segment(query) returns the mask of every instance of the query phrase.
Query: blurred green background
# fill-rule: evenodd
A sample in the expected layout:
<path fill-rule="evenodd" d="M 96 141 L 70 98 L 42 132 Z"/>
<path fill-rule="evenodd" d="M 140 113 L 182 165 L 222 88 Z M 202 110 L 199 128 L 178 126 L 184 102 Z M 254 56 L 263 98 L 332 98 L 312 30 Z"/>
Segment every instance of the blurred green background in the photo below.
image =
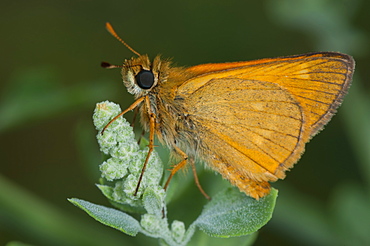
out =
<path fill-rule="evenodd" d="M 276 210 L 270 223 L 260 231 L 255 245 L 370 245 L 370 105 L 369 101 L 370 87 L 368 80 L 370 73 L 369 35 L 370 31 L 370 2 L 365 0 L 290 0 L 238 1 L 234 0 L 190 1 L 98 1 L 94 0 L 58 1 L 14 1 L 1 1 L 0 24 L 1 28 L 0 49 L 2 64 L 0 68 L 0 118 L 1 150 L 0 181 L 0 246 L 15 241 L 36 245 L 145 245 L 157 242 L 140 236 L 133 238 L 99 224 L 66 201 L 70 197 L 77 197 L 107 206 L 107 202 L 94 185 L 99 178 L 98 167 L 102 159 L 96 141 L 91 119 L 95 103 L 105 100 L 117 102 L 124 108 L 134 101 L 122 84 L 119 70 L 106 70 L 99 67 L 101 60 L 117 64 L 134 55 L 105 31 L 104 24 L 109 21 L 124 40 L 140 53 L 174 58 L 176 65 L 189 66 L 210 62 L 240 61 L 318 51 L 340 51 L 354 56 L 357 64 L 352 88 L 339 111 L 326 128 L 307 145 L 306 153 L 285 180 L 272 185 L 280 190 Z M 189 190 L 168 209 L 199 214 L 205 201 L 192 183 Z M 208 171 L 200 176 L 205 189 L 211 190 L 217 182 L 223 185 L 220 176 Z M 184 215 L 172 213 L 171 218 L 187 220 Z M 194 199 L 199 200 L 199 207 L 194 207 Z"/>

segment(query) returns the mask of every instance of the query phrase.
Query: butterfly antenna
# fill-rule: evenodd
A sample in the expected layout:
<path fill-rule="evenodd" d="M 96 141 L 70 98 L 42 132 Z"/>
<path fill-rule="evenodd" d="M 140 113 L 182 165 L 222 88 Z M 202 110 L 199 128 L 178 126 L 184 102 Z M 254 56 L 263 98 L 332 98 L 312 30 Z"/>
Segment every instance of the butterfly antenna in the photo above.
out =
<path fill-rule="evenodd" d="M 101 67 L 109 69 L 116 68 L 121 68 L 125 66 L 121 65 L 113 65 L 107 62 L 102 62 L 101 65 Z"/>
<path fill-rule="evenodd" d="M 124 45 L 132 52 L 138 56 L 140 56 L 140 53 L 139 53 L 132 48 L 125 42 L 121 39 L 115 31 L 112 26 L 109 22 L 106 22 L 106 28 L 111 35 L 113 36 Z"/>

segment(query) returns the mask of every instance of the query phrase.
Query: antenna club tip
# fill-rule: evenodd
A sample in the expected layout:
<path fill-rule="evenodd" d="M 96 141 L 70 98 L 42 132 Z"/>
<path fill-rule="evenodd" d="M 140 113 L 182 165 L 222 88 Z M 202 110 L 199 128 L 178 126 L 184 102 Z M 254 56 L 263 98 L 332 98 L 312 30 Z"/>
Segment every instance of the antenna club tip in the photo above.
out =
<path fill-rule="evenodd" d="M 106 22 L 105 25 L 106 29 L 111 32 L 113 29 L 112 24 L 111 26 L 110 22 Z"/>
<path fill-rule="evenodd" d="M 112 65 L 110 63 L 106 62 L 101 62 L 101 67 L 106 68 L 108 68 Z"/>
<path fill-rule="evenodd" d="M 109 69 L 122 67 L 123 66 L 113 65 L 107 62 L 101 62 L 101 67 Z"/>
<path fill-rule="evenodd" d="M 116 68 L 121 68 L 125 66 L 123 65 L 113 65 L 107 62 L 101 62 L 101 67 L 109 69 Z"/>
<path fill-rule="evenodd" d="M 115 31 L 112 26 L 109 22 L 106 22 L 106 27 L 107 31 L 119 41 L 123 44 L 131 51 L 135 54 L 139 56 L 140 56 L 140 53 L 139 53 L 132 48 L 125 42 L 121 39 Z"/>

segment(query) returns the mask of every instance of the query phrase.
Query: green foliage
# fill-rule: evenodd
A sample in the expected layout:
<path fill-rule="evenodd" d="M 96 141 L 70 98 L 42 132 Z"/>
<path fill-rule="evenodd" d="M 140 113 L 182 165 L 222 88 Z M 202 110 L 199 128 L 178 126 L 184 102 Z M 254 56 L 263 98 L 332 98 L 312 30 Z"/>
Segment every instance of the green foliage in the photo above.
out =
<path fill-rule="evenodd" d="M 277 191 L 273 188 L 268 196 L 262 198 L 258 201 L 245 195 L 235 188 L 229 188 L 217 194 L 204 208 L 200 216 L 196 219 L 195 223 L 198 227 L 209 235 L 220 237 L 226 237 L 248 235 L 256 231 L 270 219 L 274 208 L 277 195 Z"/>
<path fill-rule="evenodd" d="M 167 218 L 166 193 L 160 184 L 163 172 L 163 166 L 155 151 L 150 158 L 137 194 L 134 194 L 148 148 L 140 149 L 134 137 L 132 129 L 125 119 L 121 117 L 116 120 L 101 134 L 103 127 L 116 115 L 120 112 L 119 106 L 109 102 L 104 102 L 97 105 L 94 115 L 94 123 L 98 131 L 97 137 L 101 150 L 109 158 L 100 165 L 102 179 L 110 184 L 98 185 L 103 194 L 110 200 L 111 204 L 120 210 L 113 209 L 78 199 L 69 199 L 69 201 L 83 210 L 99 222 L 133 236 L 140 232 L 150 237 L 159 238 L 161 245 L 187 245 L 197 228 L 211 236 L 225 238 L 249 235 L 255 232 L 268 222 L 271 218 L 277 196 L 277 191 L 273 189 L 270 194 L 258 201 L 245 195 L 235 188 L 229 188 L 218 193 L 204 208 L 200 215 L 187 229 L 183 222 L 175 220 L 170 223 Z M 141 217 L 140 221 L 124 212 L 139 212 Z"/>
<path fill-rule="evenodd" d="M 139 222 L 132 217 L 126 214 L 114 209 L 98 205 L 85 201 L 78 199 L 69 199 L 70 202 L 82 209 L 86 212 L 92 217 L 103 224 L 107 225 L 123 232 L 131 236 L 135 236 L 141 229 Z"/>

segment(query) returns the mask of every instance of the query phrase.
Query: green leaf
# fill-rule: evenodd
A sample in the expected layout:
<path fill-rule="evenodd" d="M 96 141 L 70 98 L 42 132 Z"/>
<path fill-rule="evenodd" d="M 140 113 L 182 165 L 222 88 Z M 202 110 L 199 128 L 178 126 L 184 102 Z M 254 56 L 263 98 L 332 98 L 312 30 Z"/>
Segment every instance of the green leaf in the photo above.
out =
<path fill-rule="evenodd" d="M 219 237 L 241 236 L 250 234 L 258 230 L 271 219 L 277 196 L 277 190 L 272 189 L 269 195 L 258 200 L 259 201 L 247 196 L 234 187 L 235 188 L 229 188 L 217 194 L 204 208 L 201 214 L 193 224 L 199 227 L 203 231 L 209 235 Z"/>
<path fill-rule="evenodd" d="M 109 226 L 125 233 L 129 235 L 134 236 L 141 231 L 141 227 L 138 221 L 132 217 L 118 210 L 99 205 L 94 204 L 80 199 L 72 198 L 73 199 L 68 199 L 69 201 L 86 212 L 92 217 L 103 224 Z"/>
<path fill-rule="evenodd" d="M 246 236 L 235 237 L 231 238 L 227 238 L 211 237 L 204 233 L 200 231 L 197 231 L 191 239 L 187 246 L 209 245 L 216 246 L 225 246 L 223 245 L 232 246 L 248 246 L 253 245 L 253 244 L 257 238 L 258 234 L 257 232 Z"/>
<path fill-rule="evenodd" d="M 113 198 L 114 188 L 112 187 L 107 185 L 103 185 L 97 184 L 96 186 L 98 187 L 103 194 L 104 196 L 108 198 L 110 203 L 116 208 L 125 212 L 134 213 L 145 213 L 145 209 L 142 207 L 136 206 L 132 206 L 129 204 L 120 202 L 115 200 L 114 196 Z"/>
<path fill-rule="evenodd" d="M 152 188 L 148 187 L 145 191 L 143 197 L 143 203 L 147 213 L 161 217 L 165 206 L 164 202 L 165 196 L 165 192 L 164 190 L 157 187 Z"/>

